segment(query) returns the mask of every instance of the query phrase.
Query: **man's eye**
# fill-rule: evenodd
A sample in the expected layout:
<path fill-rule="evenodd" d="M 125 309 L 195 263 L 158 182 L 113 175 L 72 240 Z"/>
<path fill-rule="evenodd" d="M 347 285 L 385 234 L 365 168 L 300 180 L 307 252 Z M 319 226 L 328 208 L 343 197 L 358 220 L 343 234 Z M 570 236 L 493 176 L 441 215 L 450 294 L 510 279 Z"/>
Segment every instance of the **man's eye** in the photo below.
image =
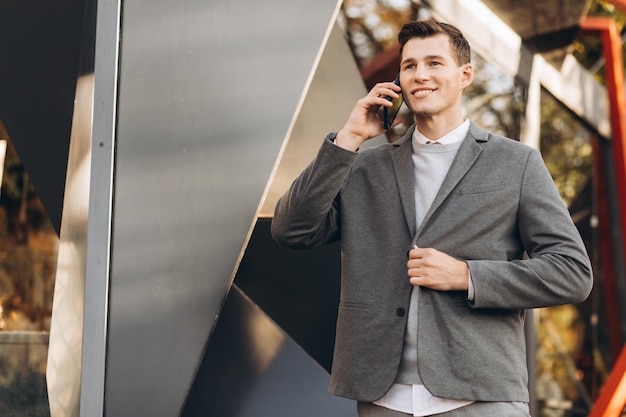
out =
<path fill-rule="evenodd" d="M 441 65 L 441 63 L 437 61 L 434 61 L 429 65 L 433 66 L 437 66 Z"/>

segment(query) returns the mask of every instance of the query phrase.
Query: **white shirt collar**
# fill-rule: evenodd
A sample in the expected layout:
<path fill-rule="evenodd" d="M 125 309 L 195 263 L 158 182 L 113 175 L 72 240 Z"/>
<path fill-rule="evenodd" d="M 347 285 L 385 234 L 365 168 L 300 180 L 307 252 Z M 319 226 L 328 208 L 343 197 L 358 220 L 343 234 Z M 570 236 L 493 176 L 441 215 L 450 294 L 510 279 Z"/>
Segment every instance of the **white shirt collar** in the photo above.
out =
<path fill-rule="evenodd" d="M 468 118 L 466 118 L 463 123 L 437 140 L 437 142 L 443 145 L 451 144 L 463 140 L 466 136 L 468 132 L 470 123 Z M 424 136 L 416 127 L 414 131 L 413 138 L 414 141 L 419 144 L 426 144 L 432 140 Z"/>

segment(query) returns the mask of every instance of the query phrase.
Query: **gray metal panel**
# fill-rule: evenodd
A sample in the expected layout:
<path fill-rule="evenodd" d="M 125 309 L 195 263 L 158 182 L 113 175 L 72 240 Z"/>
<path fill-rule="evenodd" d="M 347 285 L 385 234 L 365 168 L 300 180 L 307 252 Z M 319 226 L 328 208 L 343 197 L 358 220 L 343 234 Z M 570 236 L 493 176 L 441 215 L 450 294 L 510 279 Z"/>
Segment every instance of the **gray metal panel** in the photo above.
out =
<path fill-rule="evenodd" d="M 266 217 L 272 217 L 278 199 L 283 195 L 293 181 L 315 156 L 327 132 L 339 130 L 346 121 L 356 101 L 367 94 L 363 80 L 343 32 L 335 23 L 306 96 L 296 120 L 264 201 L 261 212 Z M 381 137 L 364 144 L 363 148 L 368 147 Z"/>
<path fill-rule="evenodd" d="M 95 56 L 94 99 L 94 118 L 92 127 L 91 168 L 89 207 L 85 283 L 84 297 L 85 301 L 84 318 L 83 336 L 82 363 L 81 377 L 79 415 L 83 417 L 102 416 L 104 407 L 104 396 L 107 326 L 111 234 L 113 165 L 115 144 L 115 114 L 117 103 L 117 79 L 120 12 L 120 0 L 98 0 L 97 5 L 97 19 L 93 18 L 93 30 L 97 30 L 94 43 Z"/>
<path fill-rule="evenodd" d="M 124 3 L 123 12 L 115 184 L 115 196 L 109 320 L 109 335 L 105 407 L 107 416 L 173 416 L 179 413 L 237 264 L 272 169 L 314 67 L 339 3 L 335 0 L 313 2 L 280 0 L 253 2 L 243 0 L 210 2 L 195 0 L 173 2 L 166 0 L 146 0 Z"/>

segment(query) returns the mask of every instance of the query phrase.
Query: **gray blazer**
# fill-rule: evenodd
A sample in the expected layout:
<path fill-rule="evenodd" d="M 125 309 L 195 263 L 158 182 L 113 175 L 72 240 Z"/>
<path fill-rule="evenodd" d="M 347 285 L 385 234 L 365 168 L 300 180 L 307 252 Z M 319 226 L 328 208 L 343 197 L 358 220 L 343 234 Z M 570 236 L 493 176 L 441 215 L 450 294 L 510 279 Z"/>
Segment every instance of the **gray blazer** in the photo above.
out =
<path fill-rule="evenodd" d="M 580 302 L 586 299 L 592 288 L 591 265 L 582 241 L 538 152 L 518 142 L 491 134 L 472 123 L 435 200 L 418 231 L 415 226 L 414 185 L 411 138 L 414 128 L 410 128 L 401 140 L 354 153 L 336 146 L 327 137 L 313 162 L 305 169 L 278 203 L 272 225 L 273 238 L 282 245 L 294 248 L 308 248 L 341 239 L 342 257 L 341 294 L 330 389 L 332 393 L 362 401 L 373 401 L 385 394 L 394 381 L 400 361 L 411 289 L 407 273 L 407 252 L 415 241 L 418 246 L 434 248 L 468 262 L 475 290 L 474 302 L 467 301 L 467 291 L 442 292 L 421 287 L 419 293 L 418 322 L 418 370 L 424 385 L 433 394 L 444 398 L 491 401 L 529 401 L 524 329 L 525 309 Z"/>

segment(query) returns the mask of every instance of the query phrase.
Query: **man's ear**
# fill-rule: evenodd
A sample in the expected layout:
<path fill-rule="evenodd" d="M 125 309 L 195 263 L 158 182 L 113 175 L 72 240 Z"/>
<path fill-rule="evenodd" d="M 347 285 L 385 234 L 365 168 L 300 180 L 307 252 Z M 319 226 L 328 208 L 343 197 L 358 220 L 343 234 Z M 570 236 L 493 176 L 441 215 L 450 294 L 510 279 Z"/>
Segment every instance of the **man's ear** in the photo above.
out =
<path fill-rule="evenodd" d="M 461 68 L 462 73 L 461 74 L 461 84 L 462 88 L 465 88 L 470 85 L 473 81 L 474 77 L 473 66 L 471 63 L 466 63 L 468 64 L 464 64 Z"/>

